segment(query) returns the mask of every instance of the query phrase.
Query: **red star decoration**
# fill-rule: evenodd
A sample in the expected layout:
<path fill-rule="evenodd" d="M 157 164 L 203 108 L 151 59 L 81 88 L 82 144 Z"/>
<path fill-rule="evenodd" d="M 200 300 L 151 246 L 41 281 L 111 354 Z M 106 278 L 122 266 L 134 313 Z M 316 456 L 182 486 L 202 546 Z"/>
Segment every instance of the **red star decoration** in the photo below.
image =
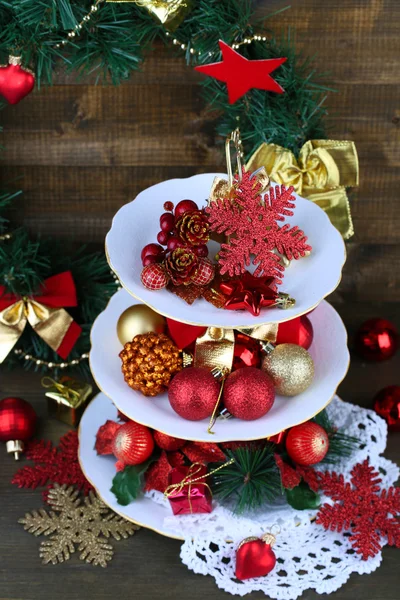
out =
<path fill-rule="evenodd" d="M 196 70 L 212 77 L 227 84 L 228 95 L 230 104 L 234 103 L 252 88 L 260 89 L 281 94 L 285 90 L 269 75 L 288 59 L 284 58 L 256 60 L 249 60 L 242 56 L 227 44 L 221 40 L 219 42 L 223 60 L 220 62 L 195 67 Z"/>
<path fill-rule="evenodd" d="M 255 316 L 259 316 L 261 307 L 266 307 L 274 305 L 278 295 L 274 288 L 274 277 L 255 277 L 247 271 L 242 275 L 236 279 L 221 283 L 220 290 L 228 297 L 223 308 L 231 310 L 247 310 Z"/>

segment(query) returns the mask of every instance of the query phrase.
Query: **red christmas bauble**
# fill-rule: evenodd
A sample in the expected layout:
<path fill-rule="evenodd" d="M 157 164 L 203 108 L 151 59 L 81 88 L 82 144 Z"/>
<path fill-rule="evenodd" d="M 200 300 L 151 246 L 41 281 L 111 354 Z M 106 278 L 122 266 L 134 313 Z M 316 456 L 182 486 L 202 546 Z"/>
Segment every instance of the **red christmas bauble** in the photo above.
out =
<path fill-rule="evenodd" d="M 166 212 L 161 215 L 160 220 L 160 227 L 163 232 L 170 233 L 173 231 L 175 224 L 175 220 L 174 215 L 170 212 Z"/>
<path fill-rule="evenodd" d="M 118 460 L 116 464 L 117 470 L 121 470 L 127 465 L 135 465 L 140 464 L 147 460 L 152 454 L 154 447 L 154 441 L 150 430 L 146 427 L 133 421 L 129 421 L 119 427 L 114 438 L 112 446 L 112 451 L 114 455 Z"/>
<path fill-rule="evenodd" d="M 213 263 L 209 259 L 200 257 L 199 260 L 199 265 L 197 270 L 195 274 L 191 279 L 191 283 L 200 286 L 204 286 L 209 284 L 213 280 L 215 273 L 215 269 Z"/>
<path fill-rule="evenodd" d="M 235 339 L 234 354 L 232 370 L 235 371 L 244 367 L 252 367 L 259 368 L 261 363 L 261 355 L 260 346 L 258 341 L 242 333 L 235 332 Z"/>
<path fill-rule="evenodd" d="M 24 451 L 24 442 L 27 442 L 34 434 L 36 422 L 36 414 L 32 406 L 24 400 L 19 398 L 9 397 L 0 401 L 0 441 L 6 442 L 7 452 L 14 453 L 15 459 L 18 460 L 20 452 Z"/>
<path fill-rule="evenodd" d="M 211 416 L 219 396 L 220 386 L 218 382 L 208 370 L 194 367 L 190 367 L 182 370 L 175 376 L 170 385 L 168 391 L 168 395 L 171 406 L 176 413 L 185 419 L 195 421 L 204 419 Z"/>
<path fill-rule="evenodd" d="M 309 421 L 289 429 L 286 439 L 286 449 L 291 459 L 296 463 L 300 465 L 307 466 L 313 465 L 320 462 L 326 455 L 329 449 L 329 440 L 327 432 L 321 426 L 314 422 Z"/>
<path fill-rule="evenodd" d="M 236 553 L 236 569 L 235 574 L 237 579 L 242 580 L 265 576 L 273 570 L 276 564 L 276 557 L 272 547 L 261 539 L 253 538 L 249 538 L 241 543 Z"/>
<path fill-rule="evenodd" d="M 285 343 L 295 344 L 300 346 L 307 350 L 310 347 L 313 340 L 313 328 L 311 322 L 307 316 L 304 315 L 279 324 L 276 342 L 277 345 Z"/>
<path fill-rule="evenodd" d="M 391 358 L 397 350 L 399 342 L 397 329 L 389 320 L 378 318 L 368 320 L 362 324 L 355 336 L 355 346 L 358 353 L 363 359 L 374 361 L 382 361 Z"/>
<path fill-rule="evenodd" d="M 142 270 L 141 277 L 141 281 L 144 286 L 148 289 L 153 290 L 157 290 L 165 288 L 167 284 L 169 279 L 162 265 L 155 263 L 147 266 Z"/>
<path fill-rule="evenodd" d="M 175 213 L 176 220 L 186 212 L 191 211 L 198 210 L 198 206 L 197 205 L 194 201 L 190 200 L 182 200 L 176 205 L 174 215 Z"/>
<path fill-rule="evenodd" d="M 234 417 L 246 420 L 255 420 L 265 415 L 271 408 L 275 399 L 275 391 L 273 383 L 270 377 L 262 371 L 254 367 L 250 367 L 245 369 L 239 369 L 231 373 L 228 377 L 225 382 L 223 393 L 223 401 L 226 408 Z"/>
<path fill-rule="evenodd" d="M 186 440 L 181 439 L 173 437 L 161 432 L 154 430 L 153 433 L 154 440 L 157 446 L 162 449 L 168 451 L 175 451 L 180 449 L 186 444 Z"/>
<path fill-rule="evenodd" d="M 381 390 L 375 397 L 373 406 L 378 415 L 384 418 L 388 425 L 388 428 L 393 431 L 400 431 L 400 386 L 392 385 Z"/>
<path fill-rule="evenodd" d="M 16 104 L 20 101 L 33 90 L 35 83 L 35 78 L 33 74 L 26 70 L 21 66 L 19 57 L 9 57 L 9 65 L 0 67 L 0 94 L 11 104 Z"/>

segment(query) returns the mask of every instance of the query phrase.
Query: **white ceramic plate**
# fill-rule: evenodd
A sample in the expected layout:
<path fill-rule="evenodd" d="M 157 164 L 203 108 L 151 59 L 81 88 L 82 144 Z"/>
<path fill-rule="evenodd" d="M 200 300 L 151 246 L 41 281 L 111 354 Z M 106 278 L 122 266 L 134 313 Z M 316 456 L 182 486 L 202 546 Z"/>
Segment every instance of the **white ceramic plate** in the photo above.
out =
<path fill-rule="evenodd" d="M 194 200 L 200 207 L 205 206 L 213 180 L 216 175 L 227 178 L 225 174 L 212 174 L 195 175 L 191 178 L 169 180 L 150 187 L 140 193 L 134 201 L 127 204 L 119 210 L 114 218 L 111 229 L 106 238 L 106 252 L 110 265 L 128 292 L 158 312 L 179 321 L 203 326 L 236 327 L 250 327 L 263 322 L 282 322 L 308 312 L 336 288 L 340 281 L 342 268 L 345 260 L 345 247 L 341 235 L 332 225 L 323 210 L 315 204 L 296 195 L 296 206 L 293 217 L 287 217 L 285 222 L 298 226 L 304 230 L 313 249 L 311 256 L 293 262 L 286 270 L 280 290 L 295 298 L 296 302 L 295 307 L 285 310 L 275 308 L 262 310 L 258 318 L 245 311 L 230 311 L 216 308 L 201 298 L 191 306 L 167 290 L 152 291 L 145 289 L 140 280 L 142 268 L 140 256 L 142 248 L 148 243 L 155 242 L 159 227 L 159 217 L 164 212 L 163 205 L 166 200 L 172 201 L 176 205 L 180 200 L 188 198 Z M 211 256 L 216 252 L 217 246 L 209 252 Z"/>
<path fill-rule="evenodd" d="M 166 508 L 156 503 L 149 498 L 141 497 L 127 506 L 122 506 L 118 504 L 114 495 L 110 490 L 112 480 L 116 473 L 115 464 L 115 458 L 111 456 L 99 456 L 94 449 L 96 434 L 100 426 L 104 424 L 106 420 L 117 420 L 117 409 L 106 395 L 100 393 L 89 404 L 81 420 L 79 430 L 79 459 L 82 470 L 101 498 L 111 509 L 125 518 L 168 537 L 176 537 L 165 531 L 164 520 L 169 514 Z"/>
<path fill-rule="evenodd" d="M 330 304 L 324 300 L 309 316 L 314 329 L 314 340 L 309 350 L 315 362 L 315 377 L 311 386 L 300 395 L 290 398 L 286 398 L 278 395 L 270 412 L 260 419 L 253 421 L 243 421 L 238 419 L 218 420 L 214 428 L 214 435 L 207 432 L 208 420 L 198 421 L 188 421 L 181 418 L 172 410 L 166 393 L 152 398 L 146 397 L 130 388 L 125 382 L 122 374 L 119 353 L 123 348 L 117 337 L 116 328 L 118 319 L 124 310 L 136 302 L 125 290 L 120 290 L 113 296 L 104 312 L 99 315 L 92 328 L 91 341 L 90 364 L 93 376 L 101 390 L 111 398 L 120 411 L 133 420 L 173 436 L 198 441 L 212 441 L 216 442 L 259 439 L 272 435 L 290 427 L 310 419 L 328 404 L 346 373 L 349 365 L 349 353 L 347 347 L 347 334 L 340 317 Z"/>

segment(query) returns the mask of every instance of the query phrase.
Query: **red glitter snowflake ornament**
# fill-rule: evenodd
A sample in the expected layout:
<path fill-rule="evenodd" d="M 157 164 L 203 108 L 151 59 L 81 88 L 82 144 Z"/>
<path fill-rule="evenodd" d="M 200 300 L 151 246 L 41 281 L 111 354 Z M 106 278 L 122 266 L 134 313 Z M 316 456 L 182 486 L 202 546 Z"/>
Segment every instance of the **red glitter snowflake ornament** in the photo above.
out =
<path fill-rule="evenodd" d="M 229 236 L 229 241 L 221 245 L 219 260 L 222 275 L 227 273 L 232 277 L 244 273 L 251 263 L 256 266 L 254 276 L 269 276 L 275 278 L 276 284 L 280 284 L 284 269 L 280 261 L 280 257 L 273 253 L 275 249 L 290 260 L 302 257 L 311 250 L 304 232 L 297 227 L 286 224 L 281 227 L 277 223 L 284 220 L 285 216 L 292 216 L 294 205 L 293 186 L 287 188 L 283 185 L 270 188 L 263 197 L 261 184 L 254 175 L 243 169 L 241 182 L 237 174 L 233 182 L 234 192 L 233 196 L 218 199 L 210 203 L 206 210 L 212 231 Z"/>
<path fill-rule="evenodd" d="M 334 501 L 333 505 L 326 503 L 321 507 L 317 515 L 316 522 L 328 530 L 341 532 L 349 530 L 353 533 L 349 539 L 354 549 L 365 560 L 378 554 L 382 547 L 381 537 L 387 538 L 387 543 L 392 546 L 400 547 L 400 488 L 391 487 L 387 490 L 381 490 L 380 485 L 381 480 L 378 472 L 371 467 L 367 458 L 363 463 L 355 465 L 351 472 L 350 483 L 344 481 L 344 477 L 335 473 L 318 473 L 321 490 Z"/>
<path fill-rule="evenodd" d="M 44 500 L 47 501 L 48 492 L 53 487 L 54 483 L 61 485 L 74 485 L 86 495 L 94 488 L 91 485 L 85 477 L 81 469 L 78 458 L 78 453 L 79 443 L 78 436 L 76 431 L 70 431 L 61 437 L 58 447 L 54 447 L 50 441 L 39 440 L 35 440 L 29 443 L 26 452 L 26 459 L 34 461 L 34 465 L 26 466 L 19 469 L 12 479 L 12 483 L 16 485 L 20 488 L 28 488 L 35 489 L 39 486 L 47 486 L 43 493 Z"/>

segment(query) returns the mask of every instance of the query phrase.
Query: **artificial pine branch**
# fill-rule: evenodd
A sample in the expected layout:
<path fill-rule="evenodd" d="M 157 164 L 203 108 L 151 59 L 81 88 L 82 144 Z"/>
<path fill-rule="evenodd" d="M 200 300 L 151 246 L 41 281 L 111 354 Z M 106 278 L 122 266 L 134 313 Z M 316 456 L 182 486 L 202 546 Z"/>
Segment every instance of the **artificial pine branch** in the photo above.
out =
<path fill-rule="evenodd" d="M 282 491 L 280 476 L 274 457 L 274 447 L 272 443 L 261 448 L 242 447 L 235 450 L 225 450 L 228 459 L 234 459 L 234 463 L 222 469 L 213 476 L 212 488 L 217 497 L 222 501 L 232 498 L 236 503 L 235 508 L 236 512 L 241 513 L 246 510 L 252 510 L 268 502 L 272 502 Z"/>
<path fill-rule="evenodd" d="M 359 440 L 355 437 L 343 433 L 332 423 L 326 410 L 323 410 L 312 420 L 323 427 L 327 433 L 329 438 L 329 449 L 327 454 L 320 464 L 322 463 L 329 464 L 334 464 L 340 461 L 341 459 L 350 457 L 359 445 Z"/>

